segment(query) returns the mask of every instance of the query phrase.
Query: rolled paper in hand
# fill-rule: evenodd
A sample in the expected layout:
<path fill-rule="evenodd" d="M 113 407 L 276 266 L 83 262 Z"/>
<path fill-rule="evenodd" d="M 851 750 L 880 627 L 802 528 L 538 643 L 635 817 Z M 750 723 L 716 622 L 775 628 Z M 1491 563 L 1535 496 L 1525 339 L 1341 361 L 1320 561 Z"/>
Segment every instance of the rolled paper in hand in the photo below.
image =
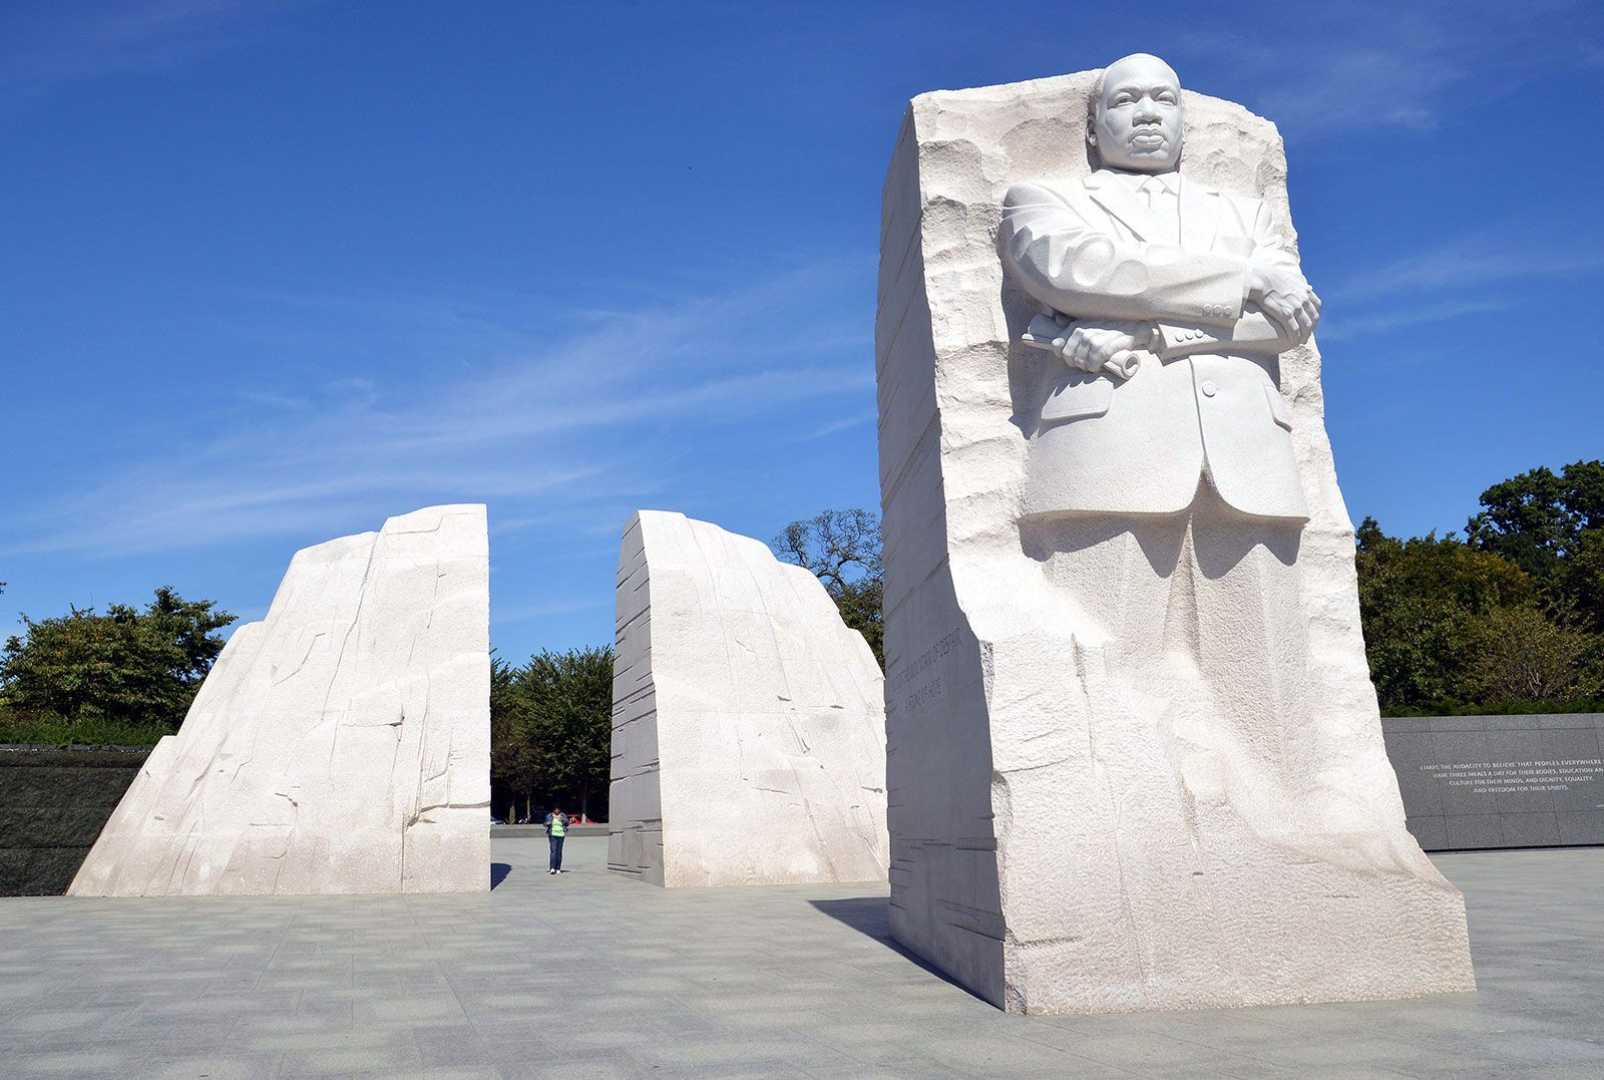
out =
<path fill-rule="evenodd" d="M 1140 355 L 1138 351 L 1130 350 L 1121 350 L 1102 365 L 1103 371 L 1120 379 L 1128 379 L 1135 375 L 1140 367 Z"/>
<path fill-rule="evenodd" d="M 1053 316 L 1044 313 L 1034 316 L 1021 338 L 1021 343 L 1031 347 L 1051 351 L 1055 350 L 1055 340 L 1061 339 L 1070 332 L 1071 322 L 1066 319 L 1061 321 Z M 1121 350 L 1102 365 L 1101 372 L 1120 380 L 1130 379 L 1140 368 L 1139 350 Z"/>

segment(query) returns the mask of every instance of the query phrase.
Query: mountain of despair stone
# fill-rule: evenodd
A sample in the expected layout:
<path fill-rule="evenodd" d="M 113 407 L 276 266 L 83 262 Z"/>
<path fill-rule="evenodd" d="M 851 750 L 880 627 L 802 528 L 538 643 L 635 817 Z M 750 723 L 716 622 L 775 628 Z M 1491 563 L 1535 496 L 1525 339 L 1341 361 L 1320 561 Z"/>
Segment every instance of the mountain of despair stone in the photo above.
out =
<path fill-rule="evenodd" d="M 81 896 L 228 895 L 473 892 L 489 888 L 489 714 L 488 549 L 485 508 L 477 504 L 432 507 L 389 519 L 379 532 L 348 536 L 296 553 L 264 620 L 239 626 L 212 668 L 177 735 L 161 741 L 107 824 L 68 892 Z"/>

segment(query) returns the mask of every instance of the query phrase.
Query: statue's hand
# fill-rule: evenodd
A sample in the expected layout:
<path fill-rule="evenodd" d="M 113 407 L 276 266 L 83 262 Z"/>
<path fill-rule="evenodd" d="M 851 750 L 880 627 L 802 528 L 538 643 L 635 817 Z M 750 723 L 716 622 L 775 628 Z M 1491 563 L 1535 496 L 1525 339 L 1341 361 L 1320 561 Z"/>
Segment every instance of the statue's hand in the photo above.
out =
<path fill-rule="evenodd" d="M 1281 327 L 1287 336 L 1301 343 L 1308 340 L 1319 320 L 1322 303 L 1302 274 L 1295 260 L 1282 252 L 1268 251 L 1263 254 L 1256 252 L 1248 264 L 1248 298 Z"/>
<path fill-rule="evenodd" d="M 1151 340 L 1151 328 L 1140 324 L 1117 322 L 1101 324 L 1074 323 L 1067 335 L 1053 340 L 1053 350 L 1070 368 L 1095 373 L 1100 372 L 1120 354 L 1147 348 Z"/>

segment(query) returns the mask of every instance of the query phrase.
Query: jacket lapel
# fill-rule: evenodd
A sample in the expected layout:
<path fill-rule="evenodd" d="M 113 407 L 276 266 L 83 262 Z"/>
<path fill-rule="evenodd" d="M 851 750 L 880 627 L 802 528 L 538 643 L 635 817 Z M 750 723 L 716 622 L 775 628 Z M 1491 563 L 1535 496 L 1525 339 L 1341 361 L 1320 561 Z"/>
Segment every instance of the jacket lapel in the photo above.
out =
<path fill-rule="evenodd" d="M 1108 213 L 1121 222 L 1143 241 L 1151 241 L 1160 235 L 1150 214 L 1118 177 L 1106 171 L 1098 171 L 1087 177 L 1083 184 L 1091 198 Z"/>

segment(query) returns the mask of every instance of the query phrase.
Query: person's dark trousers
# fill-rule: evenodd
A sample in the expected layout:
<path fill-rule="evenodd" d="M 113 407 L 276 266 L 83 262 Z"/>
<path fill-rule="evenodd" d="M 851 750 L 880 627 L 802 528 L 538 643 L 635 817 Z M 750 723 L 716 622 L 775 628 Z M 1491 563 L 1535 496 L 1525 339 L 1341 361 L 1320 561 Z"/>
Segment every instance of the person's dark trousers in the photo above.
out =
<path fill-rule="evenodd" d="M 549 860 L 549 869 L 561 871 L 562 866 L 562 860 L 563 846 L 565 837 L 551 836 L 549 840 L 550 851 Z"/>

